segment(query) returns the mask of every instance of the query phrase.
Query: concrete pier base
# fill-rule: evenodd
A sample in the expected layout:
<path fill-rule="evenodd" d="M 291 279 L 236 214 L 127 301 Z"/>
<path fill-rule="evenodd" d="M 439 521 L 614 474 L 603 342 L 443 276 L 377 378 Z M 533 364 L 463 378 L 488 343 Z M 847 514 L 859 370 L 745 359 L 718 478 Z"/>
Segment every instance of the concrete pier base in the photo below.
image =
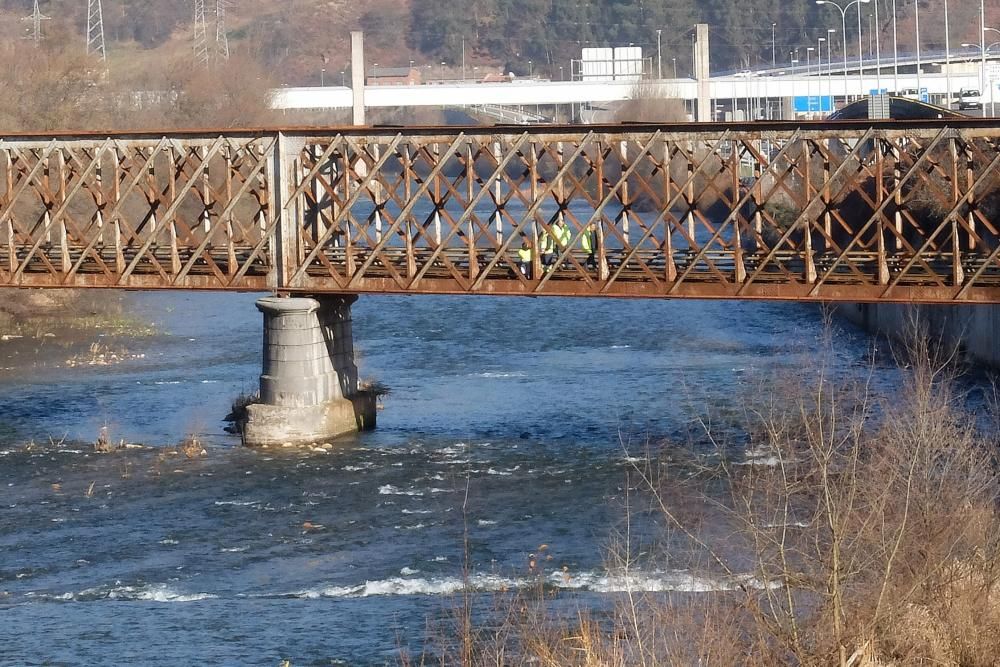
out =
<path fill-rule="evenodd" d="M 321 441 L 348 433 L 375 428 L 375 397 L 359 391 L 357 369 L 354 358 L 353 336 L 350 307 L 357 297 L 324 297 L 318 298 L 287 298 L 269 297 L 258 300 L 256 306 L 264 315 L 263 369 L 260 378 L 260 402 L 248 406 L 243 432 L 245 443 L 250 446 Z"/>

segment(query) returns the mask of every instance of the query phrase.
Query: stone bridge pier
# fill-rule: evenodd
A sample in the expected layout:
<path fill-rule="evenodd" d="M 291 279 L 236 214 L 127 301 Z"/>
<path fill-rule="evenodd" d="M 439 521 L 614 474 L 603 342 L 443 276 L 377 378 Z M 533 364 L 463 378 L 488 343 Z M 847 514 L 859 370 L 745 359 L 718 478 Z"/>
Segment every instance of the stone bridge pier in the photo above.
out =
<path fill-rule="evenodd" d="M 326 296 L 311 298 L 265 297 L 255 303 L 264 316 L 263 361 L 260 379 L 260 402 L 248 406 L 244 431 L 244 442 L 251 446 L 322 441 L 352 432 L 373 429 L 375 425 L 375 396 L 359 390 L 358 370 L 355 363 L 351 311 L 351 304 L 357 300 L 356 296 Z"/>

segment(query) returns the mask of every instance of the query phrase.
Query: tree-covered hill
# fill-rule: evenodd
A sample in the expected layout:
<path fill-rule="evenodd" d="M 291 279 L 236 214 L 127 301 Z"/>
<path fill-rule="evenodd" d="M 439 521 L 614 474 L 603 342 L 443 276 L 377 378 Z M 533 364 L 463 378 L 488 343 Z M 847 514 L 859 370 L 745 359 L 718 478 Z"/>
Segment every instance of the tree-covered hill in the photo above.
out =
<path fill-rule="evenodd" d="M 362 28 L 366 34 L 369 61 L 387 65 L 414 65 L 450 68 L 452 76 L 460 68 L 464 50 L 466 67 L 501 68 L 525 75 L 529 69 L 542 76 L 558 77 L 560 66 L 567 77 L 571 58 L 579 58 L 582 47 L 635 45 L 643 47 L 647 57 L 655 59 L 659 33 L 664 74 L 669 76 L 675 58 L 679 76 L 690 73 L 692 26 L 700 21 L 710 24 L 713 71 L 768 65 L 771 61 L 788 62 L 796 48 L 804 62 L 807 48 L 835 28 L 834 54 L 841 48 L 839 11 L 811 0 L 401 0 L 228 0 L 228 32 L 233 50 L 259 61 L 278 81 L 289 84 L 316 84 L 326 71 L 330 83 L 349 69 L 348 31 Z M 190 51 L 193 0 L 103 0 L 106 33 L 111 57 L 121 67 L 142 68 L 147 59 L 180 56 Z M 944 49 L 944 0 L 873 0 L 862 5 L 864 46 L 867 52 L 876 1 L 879 15 L 878 29 L 884 51 L 892 50 L 892 11 L 895 4 L 900 53 L 915 50 L 915 2 L 920 1 L 922 49 L 929 51 Z M 86 21 L 87 0 L 41 0 L 42 12 L 52 17 L 43 27 L 54 35 L 81 35 Z M 979 3 L 974 0 L 949 0 L 952 48 L 964 42 L 978 42 Z M 30 24 L 22 19 L 31 12 L 32 0 L 0 0 L 0 38 L 14 45 L 24 38 Z M 848 14 L 848 44 L 852 55 L 857 50 L 857 15 L 853 7 Z M 987 0 L 987 26 L 1000 23 L 1000 0 Z M 215 0 L 205 0 L 212 35 Z"/>

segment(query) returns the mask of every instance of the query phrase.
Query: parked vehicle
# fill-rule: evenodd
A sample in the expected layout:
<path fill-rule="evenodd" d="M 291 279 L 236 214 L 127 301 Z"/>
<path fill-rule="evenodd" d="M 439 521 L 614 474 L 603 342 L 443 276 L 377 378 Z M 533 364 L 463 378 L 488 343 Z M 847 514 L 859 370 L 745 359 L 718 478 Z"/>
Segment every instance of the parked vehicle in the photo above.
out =
<path fill-rule="evenodd" d="M 980 91 L 975 89 L 962 89 L 959 93 L 959 110 L 975 110 L 982 109 L 982 100 Z"/>

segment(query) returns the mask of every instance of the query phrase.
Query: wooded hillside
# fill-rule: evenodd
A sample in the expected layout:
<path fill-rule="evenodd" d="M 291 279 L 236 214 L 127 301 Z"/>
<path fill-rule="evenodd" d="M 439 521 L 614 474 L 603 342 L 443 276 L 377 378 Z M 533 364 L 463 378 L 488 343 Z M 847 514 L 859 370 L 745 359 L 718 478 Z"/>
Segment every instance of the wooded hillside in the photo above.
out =
<path fill-rule="evenodd" d="M 711 29 L 713 71 L 768 65 L 772 58 L 772 23 L 775 61 L 788 62 L 789 52 L 800 47 L 799 57 L 832 27 L 838 30 L 833 51 L 840 51 L 840 16 L 836 9 L 807 0 L 421 0 L 353 2 L 349 0 L 228 0 L 228 33 L 232 50 L 258 62 L 278 84 L 294 85 L 338 82 L 349 70 L 348 31 L 363 28 L 370 62 L 386 66 L 405 66 L 411 61 L 433 75 L 456 75 L 462 63 L 463 44 L 467 68 L 478 66 L 527 74 L 530 68 L 535 75 L 558 77 L 560 65 L 568 77 L 570 59 L 579 57 L 582 46 L 642 46 L 647 56 L 655 59 L 659 31 L 665 75 L 669 75 L 675 57 L 679 76 L 689 74 L 692 28 L 695 22 L 709 22 Z M 118 72 L 142 71 L 149 63 L 181 58 L 191 53 L 193 0 L 103 0 L 109 59 Z M 87 0 L 42 0 L 41 11 L 53 18 L 42 26 L 48 38 L 79 39 L 82 47 Z M 19 48 L 30 28 L 31 0 L 0 0 L 0 38 Z M 962 42 L 978 42 L 978 1 L 950 0 L 951 44 L 957 50 Z M 944 49 L 944 0 L 920 0 L 922 49 L 926 52 Z M 884 52 L 891 52 L 893 0 L 874 0 L 861 6 L 865 51 L 869 48 L 869 17 L 878 1 L 879 27 Z M 900 52 L 913 52 L 915 45 L 914 0 L 895 0 Z M 857 50 L 857 15 L 853 7 L 848 14 L 848 39 L 851 54 Z M 987 0 L 987 25 L 1000 23 L 1000 0 Z M 214 0 L 206 0 L 209 37 L 214 38 Z"/>

